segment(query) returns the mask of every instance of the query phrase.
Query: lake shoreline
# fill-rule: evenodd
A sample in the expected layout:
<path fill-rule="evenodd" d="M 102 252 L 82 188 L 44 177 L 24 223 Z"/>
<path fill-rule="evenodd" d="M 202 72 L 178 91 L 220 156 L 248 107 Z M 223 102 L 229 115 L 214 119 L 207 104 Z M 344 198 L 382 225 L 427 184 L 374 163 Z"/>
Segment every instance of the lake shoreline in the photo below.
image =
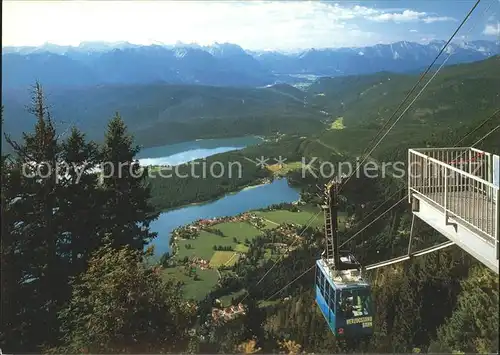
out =
<path fill-rule="evenodd" d="M 171 234 L 176 228 L 190 224 L 199 219 L 211 219 L 225 216 L 229 217 L 253 210 L 259 210 L 268 206 L 283 203 L 292 203 L 301 199 L 300 192 L 298 189 L 291 187 L 286 179 L 281 178 L 268 181 L 258 181 L 237 190 L 225 194 L 214 200 L 210 201 L 197 202 L 174 208 L 161 212 L 156 220 L 152 222 L 151 231 L 158 233 L 158 237 L 153 240 L 151 244 L 155 246 L 155 255 L 161 255 L 165 252 L 171 252 Z"/>
<path fill-rule="evenodd" d="M 182 140 L 175 140 L 168 142 L 159 143 L 151 145 L 147 144 L 139 144 L 141 150 L 163 147 L 168 145 L 169 146 L 178 145 L 191 142 L 198 142 L 209 141 L 222 140 L 237 139 L 251 137 L 255 137 L 264 141 L 268 138 L 266 136 L 256 135 L 250 135 L 252 136 L 245 135 L 240 136 L 232 136 L 228 137 L 224 136 L 220 137 L 219 136 L 215 136 L 207 138 L 188 139 Z"/>
<path fill-rule="evenodd" d="M 139 160 L 158 160 L 167 157 L 173 157 L 177 155 L 186 153 L 193 150 L 201 149 L 214 150 L 226 146 L 231 147 L 230 150 L 217 152 L 196 157 L 192 159 L 177 161 L 174 163 L 164 164 L 166 163 L 155 163 L 145 164 L 145 166 L 164 165 L 172 166 L 185 164 L 196 160 L 205 159 L 209 156 L 224 153 L 230 151 L 243 149 L 254 145 L 258 145 L 266 141 L 266 137 L 254 135 L 248 136 L 229 137 L 219 138 L 206 138 L 183 141 L 177 143 L 149 146 L 142 146 L 140 151 L 135 158 Z M 165 152 L 164 148 L 170 150 Z"/>
<path fill-rule="evenodd" d="M 169 207 L 165 209 L 159 209 L 154 212 L 163 213 L 172 211 L 177 209 L 202 205 L 209 203 L 214 202 L 222 198 L 244 191 L 250 190 L 258 187 L 263 186 L 270 184 L 275 180 L 286 179 L 286 176 L 281 178 L 277 178 L 272 180 L 266 179 L 263 181 L 255 181 L 251 183 L 244 185 L 233 190 L 224 192 L 213 198 L 207 200 L 192 202 L 175 206 Z"/>

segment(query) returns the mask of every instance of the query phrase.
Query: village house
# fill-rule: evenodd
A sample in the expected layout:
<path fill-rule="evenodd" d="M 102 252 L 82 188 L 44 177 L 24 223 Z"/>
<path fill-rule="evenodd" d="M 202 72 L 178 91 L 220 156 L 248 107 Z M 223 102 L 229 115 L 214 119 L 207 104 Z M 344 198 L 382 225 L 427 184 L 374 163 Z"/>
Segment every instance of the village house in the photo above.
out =
<path fill-rule="evenodd" d="M 238 316 L 242 314 L 245 314 L 245 309 L 243 305 L 244 304 L 239 303 L 239 304 L 235 306 L 235 305 L 222 309 L 218 308 L 212 308 L 212 318 L 216 321 L 227 321 L 233 319 Z"/>

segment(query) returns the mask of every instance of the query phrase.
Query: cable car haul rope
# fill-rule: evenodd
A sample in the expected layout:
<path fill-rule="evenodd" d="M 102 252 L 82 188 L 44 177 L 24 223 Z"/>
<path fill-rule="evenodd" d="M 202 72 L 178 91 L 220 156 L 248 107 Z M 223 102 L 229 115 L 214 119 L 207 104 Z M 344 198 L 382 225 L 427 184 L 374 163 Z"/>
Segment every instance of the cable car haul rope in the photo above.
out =
<path fill-rule="evenodd" d="M 337 216 L 339 190 L 345 185 L 356 172 L 355 172 L 342 182 L 333 180 L 325 186 L 325 203 L 322 207 L 325 213 L 325 251 L 320 259 L 316 261 L 316 302 L 333 334 L 357 338 L 372 335 L 373 331 L 372 322 L 373 308 L 370 285 L 363 277 L 361 266 L 350 252 L 340 250 L 338 240 Z M 411 257 L 426 254 L 446 247 L 454 243 L 448 242 L 415 253 L 411 253 L 415 215 L 413 216 L 407 255 L 368 266 L 364 270 L 369 270 L 407 260 Z M 381 131 L 385 129 L 394 116 L 410 97 L 425 76 L 479 4 L 481 0 L 478 0 L 426 70 L 384 126 Z M 377 142 L 363 158 L 362 164 L 377 147 L 439 72 L 450 56 L 439 66 L 439 68 Z M 374 221 L 353 236 L 349 240 L 353 238 L 369 226 Z M 389 210 L 399 204 L 404 198 L 392 206 Z M 388 210 L 379 216 L 376 220 L 388 212 Z M 374 140 L 382 133 L 379 132 Z"/>
<path fill-rule="evenodd" d="M 372 335 L 374 311 L 370 283 L 363 278 L 363 271 L 375 269 L 400 262 L 445 248 L 455 243 L 449 241 L 412 253 L 412 244 L 415 219 L 414 214 L 411 226 L 407 254 L 396 258 L 369 265 L 363 268 L 351 252 L 339 249 L 362 232 L 408 197 L 405 196 L 339 246 L 338 229 L 338 196 L 340 191 L 356 172 L 341 181 L 333 180 L 325 186 L 323 210 L 324 211 L 325 249 L 321 257 L 309 268 L 293 280 L 266 299 L 271 299 L 313 269 L 316 268 L 315 287 L 315 300 L 331 331 L 337 336 L 360 338 Z M 405 103 L 464 24 L 482 0 L 477 0 L 456 30 L 427 69 L 421 76 L 413 88 L 381 130 L 372 141 L 369 146 L 377 139 L 399 110 Z M 372 148 L 367 147 L 363 163 L 426 88 L 444 65 L 452 53 L 448 57 L 403 111 Z M 462 139 L 458 144 L 481 127 L 499 112 L 498 109 L 493 115 Z M 406 187 L 403 187 L 366 217 L 362 223 L 395 195 Z M 318 213 L 309 220 L 301 235 L 318 215 Z M 267 273 L 259 280 L 258 285 L 279 261 L 279 258 Z M 492 131 L 474 144 L 475 145 L 492 133 Z M 249 296 L 248 292 L 244 299 Z M 493 130 L 500 128 L 500 125 Z"/>
<path fill-rule="evenodd" d="M 373 332 L 372 323 L 373 307 L 369 283 L 363 279 L 361 266 L 350 252 L 340 250 L 338 240 L 338 193 L 342 182 L 333 180 L 325 186 L 325 203 L 322 207 L 325 215 L 325 251 L 320 259 L 316 261 L 316 283 L 315 287 L 316 297 L 316 302 L 330 329 L 336 335 L 355 337 L 371 336 Z"/>

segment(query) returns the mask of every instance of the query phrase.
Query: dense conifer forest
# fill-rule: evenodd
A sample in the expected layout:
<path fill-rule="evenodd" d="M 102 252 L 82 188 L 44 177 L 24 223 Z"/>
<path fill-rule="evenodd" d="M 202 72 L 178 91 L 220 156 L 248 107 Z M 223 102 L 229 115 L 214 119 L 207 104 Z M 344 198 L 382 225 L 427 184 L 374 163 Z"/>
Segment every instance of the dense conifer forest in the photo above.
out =
<path fill-rule="evenodd" d="M 273 174 L 247 161 L 243 156 L 280 155 L 297 162 L 304 156 L 336 161 L 356 158 L 385 122 L 374 116 L 386 114 L 393 106 L 357 98 L 350 103 L 344 99 L 343 111 L 351 105 L 356 109 L 333 115 L 344 116 L 345 129 L 330 129 L 331 122 L 322 123 L 323 130 L 292 135 L 238 152 L 225 153 L 207 159 L 242 162 L 247 175 L 237 181 L 227 177 L 215 185 L 210 179 L 177 181 L 147 178 L 148 171 L 134 160 L 139 148 L 127 125 L 118 113 L 109 120 L 102 142 L 94 142 L 76 128 L 63 131 L 57 129 L 40 84 L 35 84 L 30 107 L 35 126 L 20 138 L 6 136 L 9 152 L 2 150 L 1 312 L 0 347 L 4 353 L 42 352 L 47 353 L 254 353 L 431 352 L 498 353 L 498 276 L 456 246 L 369 273 L 375 306 L 374 335 L 367 341 L 347 341 L 333 336 L 314 302 L 314 263 L 324 249 L 324 233 L 320 227 L 285 224 L 270 229 L 248 242 L 246 256 L 227 268 L 215 288 L 199 301 L 184 298 L 181 282 L 162 278 L 160 264 L 146 262 L 154 251 L 146 245 L 156 237 L 149 225 L 158 217 L 159 210 L 211 199 L 260 180 L 273 178 Z M 381 161 L 403 159 L 410 146 L 440 146 L 471 145 L 490 132 L 476 147 L 499 153 L 500 119 L 495 86 L 498 82 L 498 56 L 488 61 L 450 68 L 435 85 L 432 103 L 429 95 L 421 104 L 434 107 L 430 113 L 419 106 L 372 157 Z M 411 219 L 410 207 L 401 203 L 347 243 L 364 265 L 404 254 L 407 250 Z M 353 178 L 342 192 L 341 208 L 349 214 L 352 226 L 340 235 L 341 242 L 346 242 L 366 225 L 365 219 L 370 213 L 392 205 L 405 195 L 404 183 L 397 179 Z M 228 321 L 215 322 L 211 314 L 214 302 L 227 295 L 233 304 L 244 303 L 245 314 Z M 289 181 L 302 189 L 302 200 L 313 205 L 318 202 L 317 189 L 326 180 L 302 177 L 295 170 L 287 173 Z M 416 226 L 415 246 L 421 248 L 441 242 L 443 237 L 419 220 Z M 267 246 L 279 240 L 289 247 L 274 267 L 276 259 L 265 257 Z M 301 236 L 295 245 L 282 233 L 283 228 Z M 446 116 L 439 116 L 444 102 L 454 107 Z M 471 78 L 467 85 L 456 84 L 462 76 Z M 318 82 L 322 90 L 329 90 L 326 80 Z M 98 172 L 94 167 L 105 162 L 105 171 Z M 366 119 L 355 121 L 355 110 Z M 323 109 L 325 102 L 314 102 Z M 464 104 L 475 103 L 466 110 Z"/>

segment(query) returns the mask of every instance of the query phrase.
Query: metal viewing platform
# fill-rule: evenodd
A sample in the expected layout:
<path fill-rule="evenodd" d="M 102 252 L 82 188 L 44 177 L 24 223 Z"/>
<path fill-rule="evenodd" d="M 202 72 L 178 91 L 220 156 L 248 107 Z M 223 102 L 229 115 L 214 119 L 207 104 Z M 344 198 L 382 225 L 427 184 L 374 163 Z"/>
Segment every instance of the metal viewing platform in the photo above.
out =
<path fill-rule="evenodd" d="M 499 270 L 499 219 L 500 208 L 499 179 L 500 173 L 498 156 L 473 148 L 432 148 L 410 149 L 408 153 L 408 176 L 409 198 L 414 214 L 485 265 L 498 274 Z"/>

